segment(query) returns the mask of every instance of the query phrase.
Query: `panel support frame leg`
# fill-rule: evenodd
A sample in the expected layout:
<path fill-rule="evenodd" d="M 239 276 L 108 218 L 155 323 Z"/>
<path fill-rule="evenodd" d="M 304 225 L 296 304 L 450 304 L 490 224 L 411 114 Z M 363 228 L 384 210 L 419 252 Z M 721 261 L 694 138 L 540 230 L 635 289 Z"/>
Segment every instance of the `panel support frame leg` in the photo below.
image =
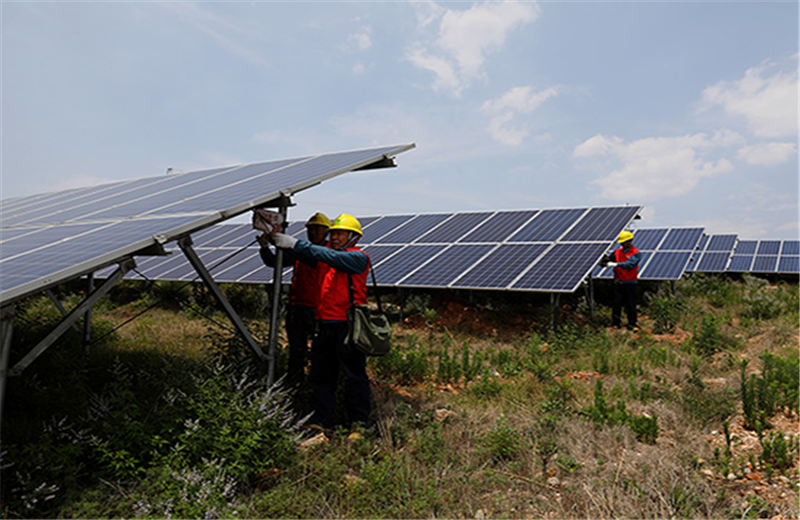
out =
<path fill-rule="evenodd" d="M 190 263 L 206 285 L 234 326 L 237 331 L 258 357 L 259 359 L 264 360 L 266 356 L 245 325 L 215 281 L 192 247 L 193 243 L 191 237 L 187 235 L 178 241 L 179 246 Z"/>
<path fill-rule="evenodd" d="M 23 370 L 48 348 L 69 328 L 73 326 L 84 314 L 91 307 L 111 290 L 124 276 L 129 271 L 136 266 L 133 258 L 126 258 L 119 263 L 119 267 L 107 278 L 105 282 L 90 294 L 77 306 L 42 340 L 21 360 L 9 371 L 9 375 L 13 376 L 17 376 L 21 374 Z"/>
<path fill-rule="evenodd" d="M 14 314 L 15 310 L 13 304 L 0 307 L 0 407 L 0 445 L 2 445 L 2 423 L 4 408 L 6 385 L 8 374 L 8 366 L 10 355 L 12 335 L 13 335 Z"/>
<path fill-rule="evenodd" d="M 267 381 L 268 386 L 272 386 L 275 381 L 275 377 L 277 357 L 277 347 L 280 316 L 281 312 L 283 265 L 284 256 L 282 249 L 276 247 L 275 262 L 273 269 L 273 286 L 271 308 L 269 337 L 267 358 L 269 363 Z M 282 196 L 280 200 L 278 208 L 279 212 L 283 218 L 283 222 L 287 222 L 287 209 L 291 201 L 288 197 Z"/>

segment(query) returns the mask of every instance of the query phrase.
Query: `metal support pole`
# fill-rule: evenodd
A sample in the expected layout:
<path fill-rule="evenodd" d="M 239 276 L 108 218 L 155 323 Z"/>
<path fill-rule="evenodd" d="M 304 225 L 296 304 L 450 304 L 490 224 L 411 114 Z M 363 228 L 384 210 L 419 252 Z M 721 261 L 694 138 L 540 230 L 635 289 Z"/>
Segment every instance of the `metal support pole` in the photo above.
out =
<path fill-rule="evenodd" d="M 595 311 L 593 283 L 593 277 L 590 271 L 588 278 L 588 299 L 590 315 L 590 319 L 594 320 L 595 316 Z"/>
<path fill-rule="evenodd" d="M 277 346 L 280 314 L 283 267 L 283 252 L 281 248 L 276 248 L 274 271 L 273 272 L 273 287 L 268 348 L 268 372 L 267 383 L 270 387 L 275 381 L 275 376 L 277 356 Z M 282 197 L 278 209 L 283 218 L 283 222 L 287 222 L 287 210 L 290 200 L 286 197 Z"/>
<path fill-rule="evenodd" d="M 14 376 L 20 375 L 22 371 L 60 337 L 67 329 L 75 324 L 85 312 L 109 291 L 118 281 L 122 279 L 127 272 L 135 266 L 133 259 L 129 258 L 120 262 L 119 266 L 100 287 L 90 294 L 76 307 L 34 348 L 9 371 L 9 375 Z"/>
<path fill-rule="evenodd" d="M 10 354 L 14 317 L 14 309 L 13 305 L 8 305 L 0 308 L 0 350 L 0 388 L 0 445 L 2 445 L 2 422 L 4 406 L 6 383 L 8 375 L 8 366 Z"/>
<path fill-rule="evenodd" d="M 84 354 L 88 357 L 91 343 L 91 305 L 87 310 L 84 316 L 83 340 Z M 87 284 L 88 286 L 87 293 L 90 294 L 94 291 L 94 280 L 93 273 L 89 273 L 87 276 Z"/>
<path fill-rule="evenodd" d="M 179 246 L 190 263 L 202 279 L 232 323 L 241 336 L 256 354 L 262 360 L 266 357 L 259 345 L 251 335 L 242 321 L 224 295 L 221 290 L 192 247 L 192 241 L 190 236 L 186 236 L 178 241 Z"/>
<path fill-rule="evenodd" d="M 406 301 L 406 294 L 403 288 L 401 286 L 398 290 L 400 303 L 399 321 L 402 323 L 404 322 L 404 313 Z"/>
<path fill-rule="evenodd" d="M 62 317 L 67 317 L 68 313 L 61 303 L 58 300 L 53 292 L 49 288 L 45 292 L 51 300 L 62 315 Z M 72 327 L 76 332 L 81 333 L 80 329 L 77 324 L 73 324 Z"/>

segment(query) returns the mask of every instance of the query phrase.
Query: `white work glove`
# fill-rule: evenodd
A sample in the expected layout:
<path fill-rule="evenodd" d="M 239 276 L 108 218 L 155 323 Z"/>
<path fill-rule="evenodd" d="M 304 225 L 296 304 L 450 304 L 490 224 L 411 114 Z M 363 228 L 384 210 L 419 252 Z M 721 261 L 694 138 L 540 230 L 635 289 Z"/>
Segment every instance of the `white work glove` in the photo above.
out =
<path fill-rule="evenodd" d="M 271 237 L 271 241 L 277 248 L 286 249 L 290 249 L 294 248 L 295 244 L 297 243 L 297 239 L 283 233 L 279 233 L 275 232 Z"/>
<path fill-rule="evenodd" d="M 613 262 L 609 262 L 605 265 L 608 267 L 615 267 L 619 264 L 614 262 Z"/>

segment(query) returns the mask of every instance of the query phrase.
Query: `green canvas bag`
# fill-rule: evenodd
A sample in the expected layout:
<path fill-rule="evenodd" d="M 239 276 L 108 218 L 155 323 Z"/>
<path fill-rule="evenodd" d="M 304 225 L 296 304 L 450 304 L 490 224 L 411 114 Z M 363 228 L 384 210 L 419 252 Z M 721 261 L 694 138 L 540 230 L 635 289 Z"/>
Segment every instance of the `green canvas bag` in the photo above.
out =
<path fill-rule="evenodd" d="M 373 309 L 366 305 L 356 305 L 354 301 L 352 280 L 352 276 L 348 274 L 350 306 L 347 312 L 348 322 L 348 332 L 345 343 L 354 347 L 368 356 L 383 356 L 391 350 L 391 341 L 392 329 L 387 316 L 383 311 L 380 301 L 374 271 L 370 265 L 371 274 L 375 289 L 375 293 L 378 309 Z"/>

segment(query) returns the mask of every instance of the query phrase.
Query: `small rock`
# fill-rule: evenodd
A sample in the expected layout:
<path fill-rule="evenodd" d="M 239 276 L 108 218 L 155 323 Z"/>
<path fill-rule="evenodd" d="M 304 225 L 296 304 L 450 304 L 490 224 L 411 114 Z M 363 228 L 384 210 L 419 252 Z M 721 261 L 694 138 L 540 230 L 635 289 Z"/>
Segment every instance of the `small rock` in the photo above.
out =
<path fill-rule="evenodd" d="M 300 449 L 308 449 L 316 445 L 329 443 L 327 436 L 323 433 L 320 433 L 315 436 L 304 441 L 300 445 Z"/>
<path fill-rule="evenodd" d="M 761 476 L 757 473 L 747 473 L 745 476 L 747 479 L 755 481 L 761 481 Z"/>
<path fill-rule="evenodd" d="M 736 478 L 735 474 L 731 473 L 729 473 L 726 478 L 730 481 L 736 480 Z"/>
<path fill-rule="evenodd" d="M 560 485 L 560 481 L 557 476 L 552 476 L 547 479 L 547 484 L 553 487 L 557 487 Z"/>
<path fill-rule="evenodd" d="M 486 517 L 485 512 L 481 509 L 479 509 L 476 513 L 476 517 L 475 515 L 476 520 L 484 520 Z"/>
<path fill-rule="evenodd" d="M 709 469 L 705 468 L 707 469 L 703 469 L 700 471 L 701 473 L 702 474 L 708 478 L 714 478 L 715 475 L 714 474 L 713 470 Z"/>

